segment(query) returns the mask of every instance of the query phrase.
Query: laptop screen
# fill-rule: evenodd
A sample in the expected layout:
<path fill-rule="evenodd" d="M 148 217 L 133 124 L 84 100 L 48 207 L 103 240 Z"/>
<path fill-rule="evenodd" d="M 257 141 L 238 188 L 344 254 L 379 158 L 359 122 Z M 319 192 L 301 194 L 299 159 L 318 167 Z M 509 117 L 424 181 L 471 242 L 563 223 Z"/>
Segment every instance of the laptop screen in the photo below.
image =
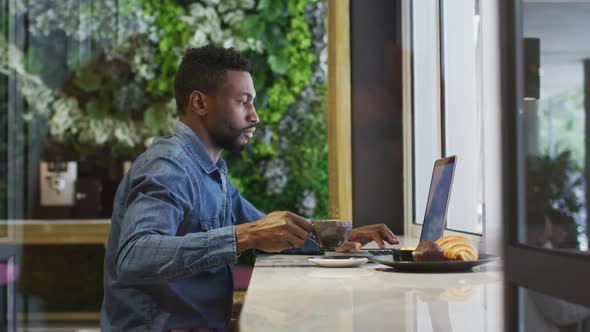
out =
<path fill-rule="evenodd" d="M 456 156 L 440 159 L 435 162 L 429 190 L 427 203 L 420 240 L 420 242 L 425 241 L 434 241 L 441 237 L 445 228 L 446 216 L 454 172 Z"/>

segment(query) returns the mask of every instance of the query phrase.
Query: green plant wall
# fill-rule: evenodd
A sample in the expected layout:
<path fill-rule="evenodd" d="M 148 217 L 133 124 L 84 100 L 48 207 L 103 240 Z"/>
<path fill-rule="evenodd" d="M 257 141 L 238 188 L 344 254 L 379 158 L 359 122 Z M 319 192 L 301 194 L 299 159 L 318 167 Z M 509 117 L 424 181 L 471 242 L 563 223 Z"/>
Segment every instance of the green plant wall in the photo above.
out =
<path fill-rule="evenodd" d="M 253 63 L 253 73 L 258 94 L 258 113 L 263 125 L 259 135 L 248 150 L 246 156 L 228 158 L 233 168 L 231 173 L 233 182 L 240 188 L 244 195 L 263 211 L 270 211 L 280 209 L 295 211 L 309 217 L 327 217 L 327 132 L 325 70 L 325 38 L 325 3 L 306 0 L 287 1 L 260 1 L 255 10 L 250 13 L 240 25 L 240 33 L 245 36 L 257 36 L 264 46 L 265 53 L 250 52 L 246 53 Z M 251 165 L 258 165 L 258 169 L 252 169 Z"/>
<path fill-rule="evenodd" d="M 210 43 L 238 48 L 251 60 L 253 77 L 257 94 L 256 106 L 261 120 L 259 129 L 245 152 L 239 155 L 226 155 L 232 181 L 250 201 L 263 211 L 290 210 L 308 217 L 323 217 L 327 215 L 326 57 L 325 2 L 314 0 L 198 0 L 134 0 L 125 2 L 104 0 L 88 3 L 71 0 L 57 2 L 32 2 L 23 7 L 14 8 L 13 14 L 29 18 L 29 48 L 23 51 L 2 39 L 3 51 L 0 55 L 0 69 L 12 72 L 25 82 L 18 92 L 28 103 L 22 114 L 25 121 L 44 121 L 46 136 L 43 158 L 74 159 L 96 167 L 88 173 L 106 172 L 125 159 L 133 159 L 150 144 L 153 138 L 170 132 L 177 118 L 173 97 L 173 82 L 176 69 L 185 50 Z M 12 46 L 16 52 L 7 51 Z"/>

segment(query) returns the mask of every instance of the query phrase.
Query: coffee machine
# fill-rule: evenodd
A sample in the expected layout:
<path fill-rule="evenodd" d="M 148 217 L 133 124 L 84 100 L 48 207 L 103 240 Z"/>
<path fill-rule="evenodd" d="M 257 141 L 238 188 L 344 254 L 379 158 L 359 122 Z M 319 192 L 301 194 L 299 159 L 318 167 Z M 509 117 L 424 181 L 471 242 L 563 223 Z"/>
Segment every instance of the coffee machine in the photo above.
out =
<path fill-rule="evenodd" d="M 32 216 L 36 219 L 91 219 L 100 218 L 104 214 L 102 201 L 103 191 L 103 184 L 100 178 L 96 176 L 84 176 L 80 177 L 78 174 L 78 164 L 74 161 L 40 161 L 39 194 L 38 199 Z"/>
<path fill-rule="evenodd" d="M 71 207 L 75 205 L 75 189 L 77 174 L 77 163 L 70 161 L 42 161 L 40 164 L 40 207 L 48 207 L 52 206 Z"/>

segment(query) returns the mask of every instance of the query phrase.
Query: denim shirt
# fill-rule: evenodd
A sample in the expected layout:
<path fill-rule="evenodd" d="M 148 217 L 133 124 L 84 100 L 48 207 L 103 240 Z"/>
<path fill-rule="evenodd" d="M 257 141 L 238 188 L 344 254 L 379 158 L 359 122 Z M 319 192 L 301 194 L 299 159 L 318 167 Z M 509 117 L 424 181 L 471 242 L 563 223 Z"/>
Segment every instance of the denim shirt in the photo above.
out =
<path fill-rule="evenodd" d="M 237 261 L 235 225 L 260 219 L 265 215 L 243 198 L 227 177 L 227 168 L 222 158 L 215 164 L 198 138 L 190 128 L 180 121 L 176 125 L 173 135 L 159 138 L 135 161 L 119 186 L 115 197 L 111 228 L 104 261 L 104 298 L 101 313 L 101 331 L 166 331 L 173 328 L 224 328 L 230 320 L 233 295 L 233 266 Z M 310 240 L 302 252 L 319 252 Z"/>

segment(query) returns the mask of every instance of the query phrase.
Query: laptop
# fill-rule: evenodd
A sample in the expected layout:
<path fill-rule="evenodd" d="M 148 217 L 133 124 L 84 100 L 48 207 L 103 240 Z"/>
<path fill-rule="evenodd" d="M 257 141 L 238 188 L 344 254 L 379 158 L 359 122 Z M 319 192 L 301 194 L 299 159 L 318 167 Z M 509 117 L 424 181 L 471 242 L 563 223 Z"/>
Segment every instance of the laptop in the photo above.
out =
<path fill-rule="evenodd" d="M 440 159 L 435 161 L 431 178 L 426 207 L 421 231 L 420 242 L 425 241 L 434 241 L 440 238 L 443 234 L 446 223 L 446 217 L 456 163 L 456 156 L 451 156 L 446 158 Z M 394 249 L 370 249 L 363 250 L 374 256 L 377 255 L 391 255 Z"/>

